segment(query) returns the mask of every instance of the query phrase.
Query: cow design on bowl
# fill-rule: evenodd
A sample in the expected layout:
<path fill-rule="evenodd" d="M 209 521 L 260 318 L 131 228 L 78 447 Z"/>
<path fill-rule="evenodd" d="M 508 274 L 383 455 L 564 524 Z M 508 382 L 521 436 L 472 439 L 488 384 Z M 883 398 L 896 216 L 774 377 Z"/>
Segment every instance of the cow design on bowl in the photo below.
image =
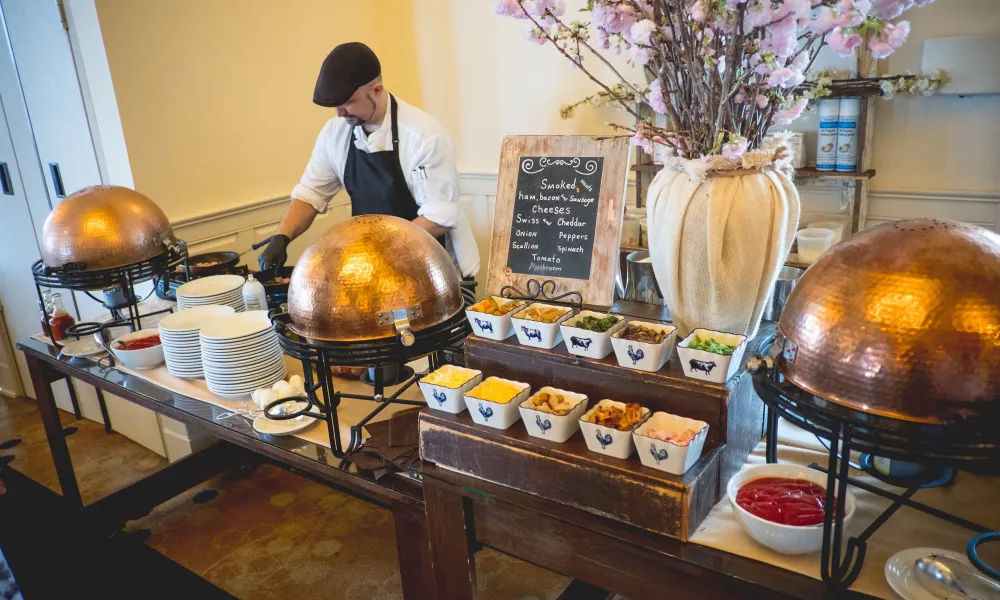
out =
<path fill-rule="evenodd" d="M 533 329 L 523 326 L 521 328 L 528 340 L 534 339 L 540 343 L 542 342 L 541 331 L 538 329 Z"/>
<path fill-rule="evenodd" d="M 589 349 L 593 341 L 592 339 L 588 338 L 583 338 L 575 336 L 571 336 L 570 340 L 572 348 L 581 348 L 585 350 Z"/>
<path fill-rule="evenodd" d="M 474 318 L 474 321 L 479 328 L 482 333 L 488 332 L 492 334 L 494 333 L 493 324 L 490 322 L 482 320 L 478 318 Z"/>
<path fill-rule="evenodd" d="M 703 361 L 695 359 L 691 359 L 689 363 L 692 371 L 699 371 L 703 372 L 707 375 L 710 375 L 712 371 L 716 366 L 716 363 L 713 361 Z"/>

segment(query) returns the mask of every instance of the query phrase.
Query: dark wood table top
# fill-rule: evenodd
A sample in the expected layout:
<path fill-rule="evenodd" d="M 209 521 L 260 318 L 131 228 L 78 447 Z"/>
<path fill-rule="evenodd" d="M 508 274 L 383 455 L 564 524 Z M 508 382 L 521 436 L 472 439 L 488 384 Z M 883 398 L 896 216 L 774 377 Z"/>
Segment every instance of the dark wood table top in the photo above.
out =
<path fill-rule="evenodd" d="M 249 420 L 241 416 L 219 418 L 228 410 L 165 389 L 146 380 L 113 368 L 103 368 L 88 360 L 60 358 L 58 349 L 32 338 L 18 342 L 17 347 L 30 359 L 35 359 L 54 370 L 218 437 L 253 451 L 312 476 L 343 487 L 348 491 L 378 504 L 387 505 L 392 502 L 401 502 L 419 507 L 423 505 L 423 491 L 420 482 L 408 477 L 391 474 L 376 480 L 372 472 L 359 469 L 348 459 L 337 458 L 327 447 L 291 436 L 272 436 L 256 432 Z"/>

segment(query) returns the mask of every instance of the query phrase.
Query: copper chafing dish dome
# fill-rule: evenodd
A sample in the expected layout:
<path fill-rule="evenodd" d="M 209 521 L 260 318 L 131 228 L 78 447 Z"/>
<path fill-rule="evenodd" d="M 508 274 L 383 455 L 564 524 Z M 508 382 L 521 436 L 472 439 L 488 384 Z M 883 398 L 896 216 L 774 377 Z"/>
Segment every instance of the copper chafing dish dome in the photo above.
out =
<path fill-rule="evenodd" d="M 359 341 L 391 337 L 398 333 L 391 313 L 405 308 L 409 327 L 415 331 L 441 323 L 457 314 L 463 308 L 458 271 L 447 252 L 430 234 L 407 220 L 385 215 L 363 215 L 337 223 L 305 251 L 297 262 L 289 283 L 288 306 L 292 331 L 311 339 L 334 341 Z"/>
<path fill-rule="evenodd" d="M 915 422 L 940 423 L 955 416 L 994 420 L 1000 415 L 1000 235 L 981 228 L 947 220 L 918 219 L 889 223 L 865 231 L 829 250 L 807 270 L 787 301 L 779 321 L 778 370 L 795 385 L 815 395 L 841 405 L 869 413 Z"/>
<path fill-rule="evenodd" d="M 172 230 L 166 215 L 151 199 L 126 187 L 101 185 L 81 189 L 67 197 L 50 213 L 43 226 L 42 261 L 48 267 L 55 268 L 71 263 L 82 263 L 87 270 L 111 268 L 145 260 L 163 253 L 174 240 Z"/>

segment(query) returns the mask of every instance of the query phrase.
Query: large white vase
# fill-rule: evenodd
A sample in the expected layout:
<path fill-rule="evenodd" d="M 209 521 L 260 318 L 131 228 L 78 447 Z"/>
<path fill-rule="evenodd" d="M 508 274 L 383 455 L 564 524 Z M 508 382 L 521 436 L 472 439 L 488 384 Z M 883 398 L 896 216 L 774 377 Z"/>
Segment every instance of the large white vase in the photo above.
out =
<path fill-rule="evenodd" d="M 653 269 L 675 324 L 683 336 L 697 328 L 755 336 L 757 332 L 769 293 L 792 245 L 799 218 L 799 196 L 791 180 L 790 156 L 782 140 L 775 140 L 772 146 L 746 153 L 739 161 L 719 158 L 689 160 L 672 157 L 652 181 L 647 200 L 649 248 Z"/>

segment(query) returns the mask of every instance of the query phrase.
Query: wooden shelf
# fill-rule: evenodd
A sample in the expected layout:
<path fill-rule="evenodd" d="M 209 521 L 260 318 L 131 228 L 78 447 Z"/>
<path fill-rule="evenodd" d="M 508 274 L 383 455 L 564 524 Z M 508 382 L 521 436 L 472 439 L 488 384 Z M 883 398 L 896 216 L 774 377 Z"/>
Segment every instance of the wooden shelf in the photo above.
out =
<path fill-rule="evenodd" d="M 876 173 L 875 168 L 862 172 L 817 171 L 813 166 L 804 168 L 796 169 L 796 179 L 817 179 L 862 180 L 871 179 Z"/>
<path fill-rule="evenodd" d="M 621 245 L 619 250 L 624 253 L 629 253 L 639 251 L 646 251 L 650 250 L 646 247 L 637 247 Z"/>
<path fill-rule="evenodd" d="M 632 171 L 647 172 L 656 172 L 661 171 L 664 165 L 660 164 L 634 164 L 630 167 Z"/>

